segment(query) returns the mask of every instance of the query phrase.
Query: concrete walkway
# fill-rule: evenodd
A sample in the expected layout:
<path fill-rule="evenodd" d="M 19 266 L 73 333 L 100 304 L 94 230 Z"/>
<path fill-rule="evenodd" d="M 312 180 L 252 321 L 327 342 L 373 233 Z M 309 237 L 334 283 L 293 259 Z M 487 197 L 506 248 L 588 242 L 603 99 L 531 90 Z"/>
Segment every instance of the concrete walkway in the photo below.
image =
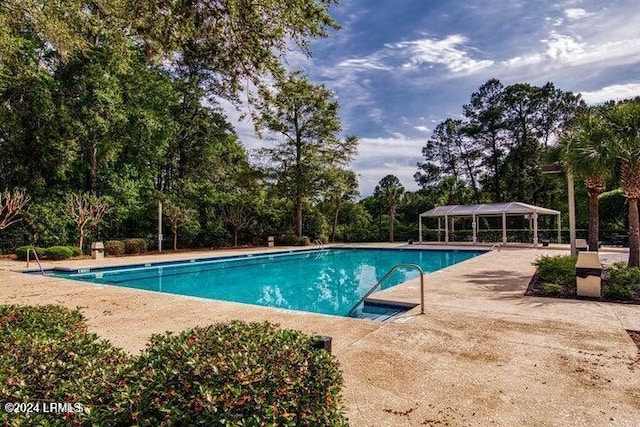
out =
<path fill-rule="evenodd" d="M 640 306 L 522 296 L 535 269 L 530 263 L 543 253 L 559 253 L 555 251 L 510 248 L 486 254 L 426 276 L 426 315 L 420 315 L 418 307 L 392 322 L 384 324 L 354 319 L 297 312 L 62 280 L 17 272 L 25 264 L 0 260 L 0 303 L 39 304 L 53 303 L 82 308 L 93 331 L 132 353 L 140 351 L 151 334 L 233 319 L 278 322 L 282 327 L 299 329 L 308 333 L 334 336 L 333 348 L 344 372 L 346 401 L 351 425 L 358 426 L 474 426 L 494 425 L 505 426 L 640 426 L 640 362 L 638 350 L 624 329 L 640 330 Z M 418 303 L 420 298 L 418 279 L 374 295 L 378 298 Z M 118 259 L 120 263 L 154 262 L 158 257 Z M 86 261 L 55 264 L 81 267 L 95 265 L 100 261 Z M 190 254 L 164 255 L 161 259 L 190 258 Z M 196 253 L 197 257 L 208 257 L 215 253 Z"/>

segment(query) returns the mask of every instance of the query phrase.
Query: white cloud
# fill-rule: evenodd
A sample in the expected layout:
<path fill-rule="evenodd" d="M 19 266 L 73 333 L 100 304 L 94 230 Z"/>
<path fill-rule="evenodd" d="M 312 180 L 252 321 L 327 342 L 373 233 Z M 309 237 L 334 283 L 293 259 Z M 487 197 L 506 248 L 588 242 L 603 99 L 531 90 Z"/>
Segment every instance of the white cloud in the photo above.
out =
<path fill-rule="evenodd" d="M 381 70 L 386 71 L 391 70 L 392 68 L 381 63 L 377 60 L 370 57 L 369 58 L 351 59 L 345 60 L 337 64 L 338 67 L 343 67 L 359 69 Z"/>
<path fill-rule="evenodd" d="M 360 188 L 361 196 L 365 197 L 372 194 L 377 183 L 386 175 L 392 174 L 398 177 L 407 190 L 412 191 L 418 189 L 413 176 L 417 170 L 416 164 L 421 160 L 421 149 L 425 143 L 425 139 L 413 138 L 408 138 L 399 133 L 394 133 L 393 137 L 387 138 L 363 138 L 359 140 L 359 152 L 353 164 L 353 168 L 358 174 L 360 178 Z"/>
<path fill-rule="evenodd" d="M 609 100 L 619 100 L 632 98 L 640 96 L 640 82 L 633 83 L 613 85 L 604 87 L 594 91 L 585 91 L 581 92 L 583 99 L 589 104 L 597 104 L 605 102 Z"/>
<path fill-rule="evenodd" d="M 548 39 L 542 40 L 547 46 L 547 50 L 546 53 L 547 57 L 553 60 L 570 60 L 575 57 L 584 53 L 585 51 L 585 44 L 570 36 L 559 34 L 555 32 L 552 32 Z"/>
<path fill-rule="evenodd" d="M 413 128 L 421 132 L 426 133 L 430 132 L 430 129 L 428 127 L 422 125 L 416 126 Z"/>
<path fill-rule="evenodd" d="M 573 21 L 578 20 L 594 15 L 594 13 L 590 13 L 588 12 L 584 9 L 580 8 L 569 8 L 564 10 L 564 13 L 567 18 L 568 19 Z"/>
<path fill-rule="evenodd" d="M 409 57 L 407 62 L 401 65 L 405 69 L 412 69 L 424 64 L 443 64 L 451 71 L 456 73 L 470 74 L 491 66 L 495 63 L 490 60 L 476 60 L 470 57 L 466 51 L 459 47 L 468 42 L 467 38 L 458 34 L 450 35 L 443 39 L 422 39 L 385 45 L 392 50 L 397 50 Z"/>

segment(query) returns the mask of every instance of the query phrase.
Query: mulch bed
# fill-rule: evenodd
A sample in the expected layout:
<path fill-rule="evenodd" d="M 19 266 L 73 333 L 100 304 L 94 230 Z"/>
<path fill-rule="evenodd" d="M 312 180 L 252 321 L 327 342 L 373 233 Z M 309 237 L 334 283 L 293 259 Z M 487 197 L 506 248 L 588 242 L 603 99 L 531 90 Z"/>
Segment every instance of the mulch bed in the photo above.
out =
<path fill-rule="evenodd" d="M 526 296 L 531 296 L 555 298 L 566 299 L 583 300 L 609 302 L 628 304 L 636 304 L 640 305 L 640 290 L 636 295 L 634 300 L 615 300 L 607 299 L 603 297 L 599 298 L 583 297 L 577 295 L 577 288 L 575 284 L 563 287 L 558 293 L 550 293 L 543 288 L 543 282 L 539 278 L 537 271 L 536 271 L 531 280 L 525 293 Z M 608 277 L 605 270 L 603 273 L 602 286 L 603 289 L 609 285 Z"/>
<path fill-rule="evenodd" d="M 627 330 L 627 332 L 638 348 L 640 354 L 640 331 Z"/>

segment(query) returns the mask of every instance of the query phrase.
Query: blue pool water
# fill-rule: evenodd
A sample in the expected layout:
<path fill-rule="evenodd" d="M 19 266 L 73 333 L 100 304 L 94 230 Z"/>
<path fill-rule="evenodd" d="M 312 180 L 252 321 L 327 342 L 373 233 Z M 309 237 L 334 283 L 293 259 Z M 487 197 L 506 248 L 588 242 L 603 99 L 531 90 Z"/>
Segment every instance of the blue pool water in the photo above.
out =
<path fill-rule="evenodd" d="M 62 278 L 169 293 L 288 309 L 306 311 L 344 316 L 393 266 L 399 263 L 414 263 L 422 267 L 425 272 L 432 272 L 484 253 L 480 251 L 369 249 L 327 249 L 296 252 L 235 257 L 121 267 L 70 271 L 54 270 L 48 274 Z M 418 276 L 415 270 L 399 269 L 381 288 L 388 288 Z"/>

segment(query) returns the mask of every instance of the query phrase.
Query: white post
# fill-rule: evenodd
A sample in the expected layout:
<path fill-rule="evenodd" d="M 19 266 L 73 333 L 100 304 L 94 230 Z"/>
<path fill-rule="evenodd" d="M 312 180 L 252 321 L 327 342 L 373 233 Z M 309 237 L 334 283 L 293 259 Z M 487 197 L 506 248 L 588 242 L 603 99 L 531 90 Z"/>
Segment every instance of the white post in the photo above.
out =
<path fill-rule="evenodd" d="M 534 246 L 538 244 L 538 216 L 537 212 L 534 212 L 533 215 L 533 242 Z"/>
<path fill-rule="evenodd" d="M 558 238 L 557 241 L 559 245 L 561 242 L 561 214 L 558 214 L 557 217 L 558 234 Z"/>
<path fill-rule="evenodd" d="M 439 243 L 441 240 L 441 219 L 442 218 L 438 217 L 438 228 L 437 237 Z"/>
<path fill-rule="evenodd" d="M 472 214 L 472 230 L 473 236 L 472 240 L 475 245 L 477 242 L 477 231 L 476 218 L 475 214 Z"/>
<path fill-rule="evenodd" d="M 422 243 L 422 218 L 420 214 L 419 217 L 419 240 L 418 238 L 419 243 Z"/>
<path fill-rule="evenodd" d="M 571 253 L 572 256 L 575 256 L 577 252 L 575 238 L 576 240 L 575 217 L 575 203 L 574 182 L 574 178 L 572 172 L 567 169 L 568 200 L 569 218 L 569 234 Z"/>
<path fill-rule="evenodd" d="M 160 200 L 158 203 L 158 252 L 161 252 L 162 248 L 162 241 L 163 237 L 162 230 L 162 203 Z"/>
<path fill-rule="evenodd" d="M 445 215 L 445 243 L 449 243 L 449 232 L 448 217 L 449 216 Z"/>
<path fill-rule="evenodd" d="M 503 230 L 502 237 L 503 243 L 506 244 L 507 242 L 506 220 L 506 214 L 504 211 L 502 214 L 502 232 Z"/>

